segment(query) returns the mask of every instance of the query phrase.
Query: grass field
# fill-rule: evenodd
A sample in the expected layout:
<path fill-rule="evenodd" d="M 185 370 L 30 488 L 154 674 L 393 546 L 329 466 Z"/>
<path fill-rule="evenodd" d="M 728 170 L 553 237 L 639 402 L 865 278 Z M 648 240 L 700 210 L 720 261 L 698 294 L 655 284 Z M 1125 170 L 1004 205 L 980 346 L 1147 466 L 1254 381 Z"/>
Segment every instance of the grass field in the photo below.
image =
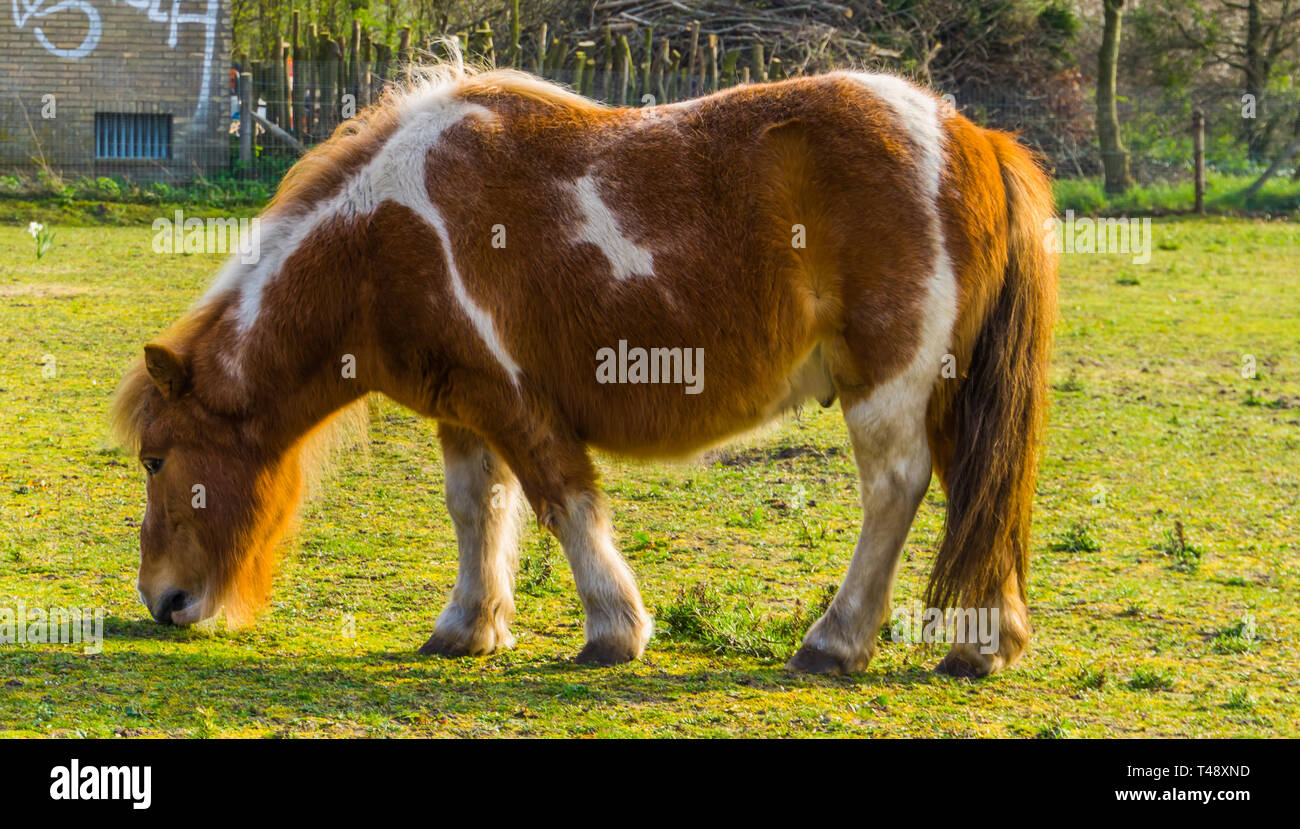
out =
<path fill-rule="evenodd" d="M 1036 636 L 1018 667 L 982 682 L 932 675 L 943 647 L 884 641 L 867 674 L 848 679 L 785 674 L 781 664 L 846 567 L 859 524 L 855 473 L 839 411 L 816 409 L 694 463 L 641 465 L 601 458 L 618 534 L 660 630 L 643 661 L 614 669 L 586 669 L 568 661 L 582 645 L 579 604 L 561 552 L 530 524 L 524 536 L 515 649 L 483 659 L 450 661 L 417 655 L 454 580 L 455 548 L 432 425 L 387 402 L 375 402 L 366 443 L 344 452 L 303 514 L 301 530 L 286 554 L 273 603 L 256 626 L 239 632 L 167 629 L 150 622 L 133 589 L 144 478 L 137 462 L 106 443 L 106 410 L 116 379 L 146 339 L 180 314 L 216 270 L 216 257 L 154 254 L 149 227 L 59 229 L 50 252 L 38 262 L 24 227 L 0 228 L 0 605 L 102 607 L 106 615 L 102 654 L 59 645 L 0 645 L 0 735 L 111 736 L 577 735 L 582 736 L 1263 736 L 1300 734 L 1297 563 L 1300 550 L 1300 224 L 1158 219 L 1151 263 L 1137 266 L 1121 255 L 1064 256 L 1051 423 L 1039 487 L 1029 594 Z M 933 486 L 909 538 L 894 601 L 919 599 L 940 530 L 943 495 Z"/>

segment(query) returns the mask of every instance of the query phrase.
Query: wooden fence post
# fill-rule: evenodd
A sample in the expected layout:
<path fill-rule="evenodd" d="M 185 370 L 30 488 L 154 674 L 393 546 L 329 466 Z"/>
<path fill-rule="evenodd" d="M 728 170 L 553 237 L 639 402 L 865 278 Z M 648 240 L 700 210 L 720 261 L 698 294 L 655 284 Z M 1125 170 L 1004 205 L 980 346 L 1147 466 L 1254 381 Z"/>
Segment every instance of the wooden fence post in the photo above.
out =
<path fill-rule="evenodd" d="M 319 132 L 323 137 L 331 133 L 337 122 L 336 116 L 338 102 L 339 46 L 328 29 L 321 36 L 319 43 L 319 80 L 320 108 L 318 124 Z"/>
<path fill-rule="evenodd" d="M 670 58 L 670 43 L 668 37 L 659 38 L 657 52 L 653 61 L 654 65 L 652 74 L 653 78 L 653 93 L 656 97 L 656 103 L 667 103 L 667 86 L 665 82 L 665 73 L 668 69 L 668 62 Z"/>
<path fill-rule="evenodd" d="M 479 51 L 482 57 L 489 67 L 496 67 L 496 60 L 494 46 L 494 35 L 490 23 L 484 22 L 481 29 L 475 30 L 474 34 L 478 36 L 479 40 Z"/>
<path fill-rule="evenodd" d="M 262 61 L 254 60 L 249 62 L 249 70 L 252 75 L 252 88 L 251 92 L 253 107 L 258 106 L 259 101 L 265 97 L 266 83 L 266 69 Z"/>
<path fill-rule="evenodd" d="M 736 82 L 737 65 L 740 57 L 740 49 L 733 49 L 727 51 L 723 59 L 722 76 L 724 86 L 734 86 Z"/>
<path fill-rule="evenodd" d="M 761 40 L 755 39 L 752 45 L 751 56 L 752 67 L 751 78 L 756 82 L 762 83 L 767 81 L 768 77 L 763 44 Z"/>
<path fill-rule="evenodd" d="M 337 67 L 337 78 L 335 83 L 337 92 L 336 102 L 338 107 L 338 115 L 336 123 L 340 123 L 344 120 L 343 111 L 343 96 L 348 93 L 348 86 L 350 75 L 347 58 L 347 36 L 341 32 L 335 41 L 336 53 L 338 60 Z"/>
<path fill-rule="evenodd" d="M 583 79 L 586 63 L 586 57 L 585 52 L 580 49 L 574 53 L 574 62 L 573 77 L 571 83 L 573 90 L 579 94 L 583 94 Z"/>
<path fill-rule="evenodd" d="M 682 86 L 681 80 L 682 76 L 681 63 L 682 57 L 680 52 L 675 49 L 670 49 L 671 60 L 667 70 L 667 102 L 682 100 L 681 90 Z"/>
<path fill-rule="evenodd" d="M 391 77 L 392 49 L 385 43 L 373 43 L 375 61 L 372 76 L 372 96 L 376 101 Z"/>
<path fill-rule="evenodd" d="M 696 20 L 691 23 L 691 31 L 689 51 L 689 62 L 687 70 L 687 82 L 683 97 L 689 98 L 694 96 L 698 89 L 702 87 L 702 80 L 696 81 L 701 74 L 698 69 L 700 52 L 699 48 L 700 22 Z"/>
<path fill-rule="evenodd" d="M 708 91 L 712 93 L 718 91 L 719 87 L 718 70 L 718 60 L 719 40 L 717 35 L 713 34 L 708 34 Z"/>
<path fill-rule="evenodd" d="M 511 4 L 509 53 L 508 60 L 510 66 L 514 68 L 520 68 L 522 64 L 521 47 L 520 41 L 521 37 L 520 6 L 519 0 L 512 0 Z"/>
<path fill-rule="evenodd" d="M 547 66 L 545 70 L 547 77 L 554 79 L 559 79 L 562 71 L 564 60 L 567 54 L 567 48 L 559 38 L 553 37 L 550 44 L 547 54 Z"/>
<path fill-rule="evenodd" d="M 347 91 L 354 96 L 355 107 L 359 110 L 362 105 L 360 90 L 361 69 L 360 65 L 361 53 L 361 22 L 354 18 L 348 60 Z"/>
<path fill-rule="evenodd" d="M 643 100 L 645 95 L 653 93 L 651 82 L 652 78 L 653 48 L 653 27 L 646 26 L 643 48 L 644 60 L 641 65 L 641 75 L 640 94 L 637 99 L 639 106 Z"/>
<path fill-rule="evenodd" d="M 240 161 L 244 166 L 243 172 L 246 177 L 251 175 L 251 164 L 253 156 L 253 139 L 254 123 L 252 115 L 252 109 L 254 105 L 253 86 L 253 75 L 249 68 L 249 64 L 245 60 L 244 71 L 239 76 L 240 114 L 240 134 L 239 143 Z"/>
<path fill-rule="evenodd" d="M 545 69 L 545 63 L 547 50 L 549 43 L 547 36 L 548 29 L 547 24 L 543 22 L 539 27 L 536 37 L 534 58 L 533 63 L 533 73 L 539 76 L 543 76 Z"/>
<path fill-rule="evenodd" d="M 358 108 L 369 106 L 372 100 L 372 49 L 371 34 L 369 29 L 363 29 L 362 34 L 360 60 L 358 66 Z"/>
<path fill-rule="evenodd" d="M 402 28 L 399 39 L 399 60 L 403 71 L 413 63 L 413 49 L 411 39 L 411 28 L 408 26 Z"/>
<path fill-rule="evenodd" d="M 318 25 L 314 22 L 310 24 L 304 51 L 307 56 L 307 63 L 305 76 L 306 84 L 304 92 L 305 114 L 305 127 L 310 137 L 318 134 L 320 92 L 320 63 L 322 56 L 319 49 L 320 43 Z"/>
<path fill-rule="evenodd" d="M 612 103 L 616 99 L 613 87 L 614 79 L 613 71 L 616 58 L 616 49 L 611 27 L 607 24 L 603 30 L 603 36 L 605 48 L 605 55 L 601 88 L 601 96 L 604 101 Z"/>
<path fill-rule="evenodd" d="M 1204 214 L 1205 175 L 1204 164 L 1204 113 L 1198 109 L 1192 114 L 1192 124 L 1194 155 L 1194 176 L 1195 198 L 1194 209 L 1197 214 Z"/>
<path fill-rule="evenodd" d="M 306 136 L 304 94 L 306 83 L 306 61 L 300 38 L 300 11 L 296 9 L 292 12 L 291 33 L 291 49 L 292 63 L 291 86 L 291 110 L 292 133 L 301 138 Z"/>
<path fill-rule="evenodd" d="M 631 78 L 632 62 L 630 45 L 625 35 L 619 35 L 619 51 L 621 56 L 618 85 L 619 90 L 618 101 L 619 106 L 626 106 L 629 98 L 629 87 Z"/>
<path fill-rule="evenodd" d="M 273 51 L 270 82 L 271 86 L 269 95 L 267 116 L 268 120 L 278 125 L 286 121 L 285 92 L 287 88 L 286 58 L 283 40 L 277 37 Z"/>

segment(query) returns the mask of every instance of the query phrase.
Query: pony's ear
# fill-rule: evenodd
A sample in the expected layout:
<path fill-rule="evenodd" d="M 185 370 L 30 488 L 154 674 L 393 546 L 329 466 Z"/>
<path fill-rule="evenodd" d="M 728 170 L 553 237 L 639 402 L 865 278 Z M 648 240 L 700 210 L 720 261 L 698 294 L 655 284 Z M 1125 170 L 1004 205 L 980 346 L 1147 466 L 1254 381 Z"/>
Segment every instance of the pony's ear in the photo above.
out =
<path fill-rule="evenodd" d="M 190 380 L 190 369 L 185 358 L 163 345 L 152 343 L 145 345 L 144 350 L 146 370 L 155 384 L 167 400 L 174 400 L 181 396 L 188 388 Z"/>

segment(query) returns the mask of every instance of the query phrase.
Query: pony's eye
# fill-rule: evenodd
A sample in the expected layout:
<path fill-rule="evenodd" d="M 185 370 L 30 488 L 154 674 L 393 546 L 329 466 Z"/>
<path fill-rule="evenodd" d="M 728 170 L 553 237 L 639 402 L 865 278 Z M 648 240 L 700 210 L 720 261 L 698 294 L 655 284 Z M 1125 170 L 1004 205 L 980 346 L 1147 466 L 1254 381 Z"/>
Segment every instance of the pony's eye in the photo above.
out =
<path fill-rule="evenodd" d="M 163 467 L 164 460 L 160 458 L 145 457 L 147 458 L 142 458 L 142 463 L 147 472 L 152 475 L 156 473 Z"/>

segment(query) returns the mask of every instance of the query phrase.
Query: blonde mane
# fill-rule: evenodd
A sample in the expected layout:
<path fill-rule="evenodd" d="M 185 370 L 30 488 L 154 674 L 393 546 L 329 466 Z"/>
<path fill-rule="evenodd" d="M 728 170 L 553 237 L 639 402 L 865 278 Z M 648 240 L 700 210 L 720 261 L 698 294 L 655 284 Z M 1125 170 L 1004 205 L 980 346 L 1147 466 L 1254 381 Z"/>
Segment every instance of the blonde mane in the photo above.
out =
<path fill-rule="evenodd" d="M 143 357 L 137 357 L 127 370 L 117 387 L 112 401 L 109 420 L 110 434 L 115 444 L 119 446 L 127 453 L 133 456 L 139 453 L 145 400 L 153 384 L 145 368 Z"/>

